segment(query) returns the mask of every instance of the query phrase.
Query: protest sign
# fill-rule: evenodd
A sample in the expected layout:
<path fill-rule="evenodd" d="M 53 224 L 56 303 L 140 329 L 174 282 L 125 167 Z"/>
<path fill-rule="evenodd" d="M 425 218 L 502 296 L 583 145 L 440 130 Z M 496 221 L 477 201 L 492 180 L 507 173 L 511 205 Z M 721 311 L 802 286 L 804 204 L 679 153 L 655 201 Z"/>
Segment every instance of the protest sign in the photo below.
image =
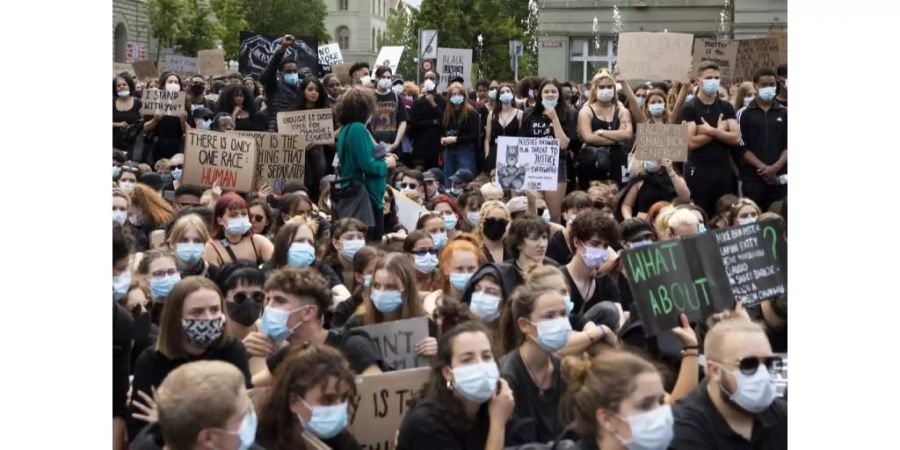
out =
<path fill-rule="evenodd" d="M 166 67 L 170 70 L 181 74 L 190 75 L 195 75 L 199 73 L 198 68 L 198 59 L 190 57 L 170 54 L 166 56 Z"/>
<path fill-rule="evenodd" d="M 253 178 L 256 171 L 256 141 L 252 138 L 226 133 L 202 130 L 189 129 L 185 139 L 184 164 L 182 183 L 207 187 L 211 187 L 217 183 L 224 189 L 232 189 L 242 192 L 249 192 L 253 190 Z"/>
<path fill-rule="evenodd" d="M 425 316 L 410 319 L 391 321 L 373 325 L 357 327 L 357 329 L 367 332 L 374 341 L 381 351 L 385 363 L 397 370 L 427 366 L 431 363 L 425 358 L 417 357 L 415 345 L 428 336 L 428 320 Z"/>
<path fill-rule="evenodd" d="M 342 85 L 348 86 L 353 83 L 349 72 L 349 68 L 353 65 L 350 63 L 334 64 L 331 69 L 333 74 L 337 76 Z"/>
<path fill-rule="evenodd" d="M 648 160 L 669 159 L 673 161 L 686 161 L 688 152 L 688 128 L 686 124 L 670 124 L 638 123 L 635 144 L 635 158 L 642 160 Z"/>
<path fill-rule="evenodd" d="M 305 150 L 306 144 L 300 135 L 288 135 L 271 132 L 234 131 L 233 134 L 255 139 L 257 150 L 254 191 L 268 184 L 274 191 L 280 193 L 285 184 L 292 181 L 303 182 L 305 171 Z"/>
<path fill-rule="evenodd" d="M 653 336 L 664 330 L 677 326 L 679 314 L 685 313 L 691 322 L 703 320 L 713 313 L 731 308 L 736 300 L 749 307 L 765 299 L 786 293 L 786 247 L 783 240 L 783 229 L 774 222 L 763 222 L 701 234 L 688 238 L 674 239 L 643 247 L 624 251 L 621 256 L 624 262 L 626 275 L 647 336 Z"/>
<path fill-rule="evenodd" d="M 409 230 L 415 230 L 418 219 L 424 213 L 428 211 L 426 208 L 405 196 L 401 191 L 397 190 L 392 187 L 388 186 L 389 189 L 391 189 L 397 210 L 397 214 L 398 220 L 403 227 Z"/>
<path fill-rule="evenodd" d="M 272 35 L 250 32 L 240 32 L 241 41 L 238 60 L 240 72 L 245 75 L 260 75 L 265 69 L 269 61 L 282 44 L 283 35 Z M 305 37 L 294 34 L 295 39 L 293 45 L 285 51 L 284 58 L 290 58 L 296 61 L 299 69 L 306 67 L 315 74 L 319 74 L 318 51 L 318 40 L 314 37 Z"/>
<path fill-rule="evenodd" d="M 350 399 L 348 430 L 363 449 L 391 450 L 395 448 L 395 437 L 405 414 L 410 408 L 410 401 L 418 397 L 428 381 L 431 369 L 427 367 L 389 372 L 375 375 L 356 376 L 356 395 Z"/>
<path fill-rule="evenodd" d="M 383 46 L 380 50 L 378 55 L 375 60 L 375 62 L 372 67 L 372 75 L 374 76 L 375 69 L 380 66 L 389 66 L 392 74 L 396 74 L 397 68 L 399 64 L 404 48 L 403 46 Z"/>
<path fill-rule="evenodd" d="M 276 117 L 278 134 L 286 134 L 301 135 L 303 140 L 307 143 L 313 143 L 322 145 L 335 144 L 335 138 L 333 118 L 333 111 L 329 108 L 309 110 L 284 112 L 278 112 Z"/>
<path fill-rule="evenodd" d="M 202 50 L 198 51 L 197 56 L 199 70 L 199 74 L 205 77 L 224 75 L 228 72 L 225 64 L 224 53 L 224 49 L 211 49 L 209 50 Z"/>
<path fill-rule="evenodd" d="M 693 68 L 695 72 L 701 63 L 707 61 L 713 61 L 719 66 L 720 72 L 720 79 L 724 81 L 730 81 L 733 77 L 733 73 L 736 60 L 739 42 L 732 40 L 722 40 L 707 38 L 698 38 L 694 40 L 693 55 Z"/>
<path fill-rule="evenodd" d="M 158 74 L 156 63 L 151 60 L 142 60 L 140 61 L 135 61 L 131 64 L 133 68 L 135 74 L 137 78 L 143 80 L 157 78 L 159 77 L 159 72 Z"/>
<path fill-rule="evenodd" d="M 693 34 L 680 33 L 628 32 L 619 34 L 617 61 L 620 80 L 645 80 L 660 81 L 664 80 L 688 82 L 691 74 Z"/>
<path fill-rule="evenodd" d="M 129 74 L 133 77 L 135 76 L 135 72 L 132 64 L 124 63 L 114 63 L 114 76 L 118 75 L 124 72 Z"/>
<path fill-rule="evenodd" d="M 141 115 L 156 115 L 173 116 L 178 117 L 185 111 L 186 93 L 182 91 L 174 92 L 170 92 L 159 89 L 143 89 L 141 101 L 142 105 L 140 112 Z"/>
<path fill-rule="evenodd" d="M 554 138 L 537 138 L 502 136 L 497 140 L 497 174 L 499 182 L 503 189 L 519 190 L 526 188 L 541 191 L 556 191 L 558 180 L 558 169 L 560 153 L 558 140 Z"/>
<path fill-rule="evenodd" d="M 437 72 L 440 78 L 437 88 L 439 93 L 445 92 L 449 84 L 449 79 L 459 76 L 463 78 L 465 87 L 471 87 L 472 55 L 472 49 L 438 48 Z"/>
<path fill-rule="evenodd" d="M 343 57 L 339 45 L 335 43 L 318 46 L 318 59 L 320 67 L 323 72 L 332 72 L 332 68 L 334 65 L 343 63 Z"/>
<path fill-rule="evenodd" d="M 778 40 L 779 52 L 778 63 L 779 65 L 787 63 L 788 39 L 786 31 L 777 31 L 773 30 L 769 31 L 767 37 L 774 38 Z"/>
<path fill-rule="evenodd" d="M 751 39 L 739 40 L 734 72 L 734 79 L 744 81 L 752 81 L 753 75 L 756 70 L 764 67 L 774 69 L 778 66 L 779 52 L 778 39 L 774 38 L 762 38 L 760 39 Z"/>

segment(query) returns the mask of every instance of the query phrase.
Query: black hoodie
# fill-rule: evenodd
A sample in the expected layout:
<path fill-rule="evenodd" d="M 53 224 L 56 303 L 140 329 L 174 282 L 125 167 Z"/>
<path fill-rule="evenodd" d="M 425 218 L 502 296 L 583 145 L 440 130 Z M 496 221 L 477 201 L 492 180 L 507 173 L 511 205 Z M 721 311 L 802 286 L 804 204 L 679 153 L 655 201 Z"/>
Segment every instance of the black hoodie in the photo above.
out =
<path fill-rule="evenodd" d="M 515 287 L 514 283 L 516 270 L 514 266 L 508 264 L 488 263 L 479 268 L 473 275 L 466 287 L 461 298 L 461 302 L 467 305 L 470 304 L 475 285 L 488 275 L 492 275 L 500 282 L 501 290 L 501 303 L 498 308 L 502 309 L 503 303 L 509 296 Z"/>

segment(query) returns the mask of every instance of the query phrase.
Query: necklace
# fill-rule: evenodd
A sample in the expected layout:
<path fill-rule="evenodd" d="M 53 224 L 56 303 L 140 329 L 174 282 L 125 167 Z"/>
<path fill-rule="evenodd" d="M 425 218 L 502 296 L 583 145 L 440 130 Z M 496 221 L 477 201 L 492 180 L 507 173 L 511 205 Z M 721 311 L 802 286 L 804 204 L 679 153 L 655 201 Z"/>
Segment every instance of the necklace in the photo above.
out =
<path fill-rule="evenodd" d="M 532 371 L 524 357 L 522 357 L 521 350 L 519 350 L 519 355 L 522 360 L 527 372 L 538 389 L 538 397 L 543 398 L 545 390 L 549 390 L 549 386 L 545 387 L 548 383 L 549 376 L 549 372 L 545 375 L 544 380 L 539 381 L 537 376 Z"/>

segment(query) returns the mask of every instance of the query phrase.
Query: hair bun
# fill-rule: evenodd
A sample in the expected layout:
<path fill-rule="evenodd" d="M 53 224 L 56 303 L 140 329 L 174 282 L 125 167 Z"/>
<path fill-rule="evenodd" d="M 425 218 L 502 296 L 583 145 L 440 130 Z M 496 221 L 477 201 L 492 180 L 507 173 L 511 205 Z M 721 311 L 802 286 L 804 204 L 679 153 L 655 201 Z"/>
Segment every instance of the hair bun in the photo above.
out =
<path fill-rule="evenodd" d="M 585 354 L 565 357 L 562 362 L 561 369 L 561 375 L 569 387 L 573 392 L 579 390 L 583 384 L 591 368 L 591 359 Z"/>

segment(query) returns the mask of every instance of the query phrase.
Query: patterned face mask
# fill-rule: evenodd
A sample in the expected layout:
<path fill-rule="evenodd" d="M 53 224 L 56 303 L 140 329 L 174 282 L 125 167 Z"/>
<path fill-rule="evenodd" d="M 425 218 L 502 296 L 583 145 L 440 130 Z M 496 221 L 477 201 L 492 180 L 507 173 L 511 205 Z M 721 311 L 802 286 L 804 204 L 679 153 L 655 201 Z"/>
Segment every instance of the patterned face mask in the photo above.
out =
<path fill-rule="evenodd" d="M 182 319 L 182 326 L 188 343 L 201 348 L 206 348 L 218 339 L 222 334 L 226 316 L 222 315 L 214 319 Z"/>

